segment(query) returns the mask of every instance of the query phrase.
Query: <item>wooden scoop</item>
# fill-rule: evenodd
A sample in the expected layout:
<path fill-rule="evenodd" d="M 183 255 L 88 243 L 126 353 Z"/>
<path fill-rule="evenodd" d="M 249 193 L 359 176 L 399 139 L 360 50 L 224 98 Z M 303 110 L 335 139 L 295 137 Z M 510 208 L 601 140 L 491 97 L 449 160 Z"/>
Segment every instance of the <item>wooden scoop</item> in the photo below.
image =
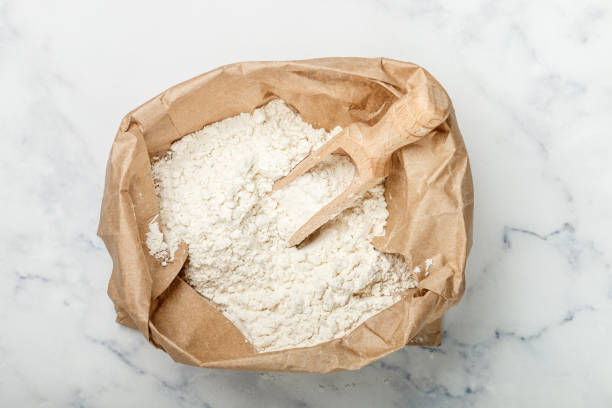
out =
<path fill-rule="evenodd" d="M 311 169 L 330 154 L 336 153 L 349 155 L 355 166 L 355 177 L 347 189 L 315 214 L 293 234 L 289 240 L 289 246 L 298 245 L 312 233 L 347 208 L 364 192 L 383 181 L 389 174 L 391 166 L 391 157 L 394 152 L 406 145 L 417 141 L 438 126 L 447 118 L 450 108 L 449 98 L 441 87 L 423 75 L 411 91 L 393 103 L 381 120 L 371 127 L 358 122 L 350 125 L 300 162 L 288 175 L 278 180 L 273 186 L 273 190 L 281 189 Z"/>

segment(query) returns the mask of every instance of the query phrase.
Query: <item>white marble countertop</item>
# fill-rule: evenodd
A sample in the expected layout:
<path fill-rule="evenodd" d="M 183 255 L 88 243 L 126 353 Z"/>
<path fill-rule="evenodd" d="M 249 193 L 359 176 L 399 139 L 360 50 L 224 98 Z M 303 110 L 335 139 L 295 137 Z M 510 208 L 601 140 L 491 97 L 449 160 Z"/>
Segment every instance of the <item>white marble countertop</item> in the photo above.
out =
<path fill-rule="evenodd" d="M 612 251 L 611 224 L 612 182 L 610 119 L 612 115 L 612 4 L 607 0 L 498 2 L 491 0 L 453 2 L 381 0 L 285 2 L 238 2 L 30 1 L 0 0 L 0 128 L 4 149 L 0 170 L 3 189 L 0 252 L 5 265 L 0 281 L 0 405 L 7 407 L 51 406 L 294 407 L 342 406 L 476 407 L 612 407 Z M 416 62 L 431 71 L 446 87 L 453 100 L 472 163 L 476 197 L 474 245 L 468 264 L 466 297 L 446 316 L 443 344 L 439 349 L 405 348 L 361 370 L 325 375 L 272 374 L 210 370 L 178 365 L 147 343 L 139 333 L 116 324 L 106 289 L 112 263 L 96 233 L 107 157 L 121 116 L 167 87 L 223 64 L 239 61 L 297 59 L 324 56 L 382 56 Z"/>

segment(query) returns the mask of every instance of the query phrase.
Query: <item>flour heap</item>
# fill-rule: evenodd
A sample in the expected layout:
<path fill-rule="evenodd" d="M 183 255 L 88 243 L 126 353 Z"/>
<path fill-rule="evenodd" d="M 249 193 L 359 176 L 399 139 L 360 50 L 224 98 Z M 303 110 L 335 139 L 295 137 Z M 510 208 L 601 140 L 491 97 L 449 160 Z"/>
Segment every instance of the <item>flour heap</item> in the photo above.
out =
<path fill-rule="evenodd" d="M 378 252 L 370 242 L 373 237 L 383 235 L 388 214 L 382 185 L 374 187 L 328 224 L 303 248 L 287 247 L 287 240 L 300 225 L 348 186 L 355 170 L 349 159 L 334 155 L 284 189 L 272 193 L 272 185 L 308 154 L 342 129 L 337 128 L 330 132 L 310 126 L 280 100 L 275 100 L 250 114 L 244 113 L 208 126 L 173 143 L 168 154 L 153 165 L 153 173 L 160 202 L 160 219 L 151 223 L 147 241 L 151 253 L 164 262 L 171 259 L 181 240 L 189 245 L 189 256 L 184 271 L 185 280 L 220 309 L 243 333 L 259 352 L 314 345 L 345 335 L 367 319 L 399 300 L 397 293 L 416 284 L 402 256 Z"/>

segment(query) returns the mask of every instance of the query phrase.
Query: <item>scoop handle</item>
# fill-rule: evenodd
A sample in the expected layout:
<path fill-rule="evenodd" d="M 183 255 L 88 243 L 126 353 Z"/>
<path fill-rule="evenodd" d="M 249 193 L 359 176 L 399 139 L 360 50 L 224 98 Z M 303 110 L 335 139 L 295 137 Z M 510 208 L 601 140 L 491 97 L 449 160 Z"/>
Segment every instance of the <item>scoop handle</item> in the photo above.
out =
<path fill-rule="evenodd" d="M 411 91 L 393 103 L 384 116 L 377 124 L 373 126 L 369 142 L 371 148 L 380 157 L 387 157 L 403 146 L 417 141 L 437 127 L 448 117 L 451 104 L 446 92 L 436 82 L 426 77 L 424 73 L 415 79 Z"/>

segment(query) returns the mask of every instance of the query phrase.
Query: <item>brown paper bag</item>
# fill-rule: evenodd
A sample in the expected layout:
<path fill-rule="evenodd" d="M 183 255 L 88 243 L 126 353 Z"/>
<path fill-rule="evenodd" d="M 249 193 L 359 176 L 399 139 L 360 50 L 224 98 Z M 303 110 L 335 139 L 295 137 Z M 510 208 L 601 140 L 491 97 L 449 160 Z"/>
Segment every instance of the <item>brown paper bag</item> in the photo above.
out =
<path fill-rule="evenodd" d="M 109 157 L 98 234 L 104 241 L 113 260 L 113 270 L 107 292 L 114 303 L 119 323 L 138 330 L 154 345 L 164 350 L 177 362 L 205 367 L 302 372 L 326 372 L 359 368 L 406 345 L 440 345 L 441 319 L 445 311 L 459 301 L 464 291 L 464 269 L 472 238 L 473 189 L 468 158 L 453 110 L 446 122 L 417 142 L 405 147 L 394 155 L 392 172 L 385 185 L 389 216 L 385 235 L 373 242 L 380 251 L 402 253 L 409 264 L 417 265 L 432 257 L 434 262 L 427 276 L 420 274 L 418 288 L 406 291 L 399 302 L 369 319 L 348 335 L 316 346 L 257 354 L 253 347 L 227 318 L 178 276 L 187 255 L 187 245 L 180 246 L 173 263 L 163 268 L 149 253 L 145 243 L 148 224 L 159 212 L 151 171 L 151 158 L 163 155 L 174 141 L 209 124 L 243 112 L 250 112 L 276 98 L 281 98 L 298 111 L 306 122 L 329 129 L 359 121 L 371 125 L 377 122 L 398 97 L 409 92 L 414 81 L 435 81 L 430 74 L 414 64 L 384 59 L 328 58 L 302 61 L 237 63 L 219 68 L 171 88 L 126 115 L 121 124 Z"/>

